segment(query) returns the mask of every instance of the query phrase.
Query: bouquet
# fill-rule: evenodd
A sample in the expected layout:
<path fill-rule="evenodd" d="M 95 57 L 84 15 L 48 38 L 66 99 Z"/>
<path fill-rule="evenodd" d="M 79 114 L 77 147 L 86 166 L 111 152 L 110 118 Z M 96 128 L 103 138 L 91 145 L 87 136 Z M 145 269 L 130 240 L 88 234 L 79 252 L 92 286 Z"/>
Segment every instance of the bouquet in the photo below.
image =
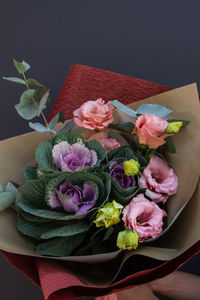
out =
<path fill-rule="evenodd" d="M 196 138 L 199 127 L 199 104 L 195 86 L 184 87 L 141 102 L 132 104 L 129 108 L 116 100 L 105 102 L 100 98 L 96 100 L 86 99 L 85 103 L 76 109 L 73 114 L 73 120 L 57 124 L 58 121 L 64 122 L 62 113 L 58 113 L 48 123 L 43 111 L 49 101 L 49 91 L 35 79 L 26 79 L 25 74 L 29 67 L 27 63 L 14 61 L 16 68 L 23 78 L 4 78 L 27 86 L 27 90 L 23 93 L 16 107 L 17 112 L 26 120 L 30 120 L 42 114 L 45 125 L 29 122 L 29 126 L 36 131 L 32 133 L 1 142 L 1 160 L 8 162 L 1 175 L 0 207 L 2 211 L 0 218 L 1 228 L 7 228 L 7 232 L 0 231 L 1 249 L 20 254 L 32 255 L 36 257 L 46 257 L 60 264 L 88 284 L 108 285 L 115 281 L 129 258 L 136 255 L 141 255 L 162 261 L 174 258 L 181 254 L 199 239 L 199 231 L 196 225 L 198 210 L 185 218 L 186 205 L 191 198 L 193 204 L 199 205 L 198 186 L 200 163 L 199 151 L 200 145 Z M 95 268 L 97 272 L 84 272 L 83 264 Z M 106 275 L 102 267 L 105 263 L 111 267 Z M 189 221 L 192 234 L 187 234 Z M 185 94 L 191 97 L 189 103 L 186 98 Z M 133 269 L 132 273 L 138 271 Z"/>

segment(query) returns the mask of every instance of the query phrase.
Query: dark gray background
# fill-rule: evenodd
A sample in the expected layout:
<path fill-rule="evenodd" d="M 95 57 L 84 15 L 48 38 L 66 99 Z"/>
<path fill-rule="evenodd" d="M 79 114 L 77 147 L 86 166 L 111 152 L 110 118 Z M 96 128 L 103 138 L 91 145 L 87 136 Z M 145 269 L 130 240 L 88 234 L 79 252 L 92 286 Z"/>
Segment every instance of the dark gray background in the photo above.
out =
<path fill-rule="evenodd" d="M 199 22 L 200 0 L 187 1 L 181 0 L 166 1 L 154 0 L 150 1 L 126 0 L 122 1 L 118 0 L 70 0 L 46 0 L 40 1 L 20 0 L 16 1 L 12 0 L 0 1 L 0 75 L 9 76 L 17 76 L 15 69 L 12 64 L 13 57 L 19 60 L 25 59 L 31 66 L 30 76 L 36 78 L 51 89 L 53 104 L 59 91 L 72 64 L 84 64 L 101 68 L 164 84 L 172 87 L 176 87 L 194 82 L 199 83 L 200 75 L 200 29 Z M 13 105 L 19 102 L 19 97 L 23 87 L 0 80 L 1 99 L 0 120 L 0 140 L 29 131 L 27 123 L 18 116 Z M 0 273 L 1 281 L 1 294 L 5 300 L 18 299 L 43 299 L 41 292 L 36 288 L 21 274 L 15 270 L 1 257 Z M 200 264 L 199 255 L 186 265 L 184 269 L 200 275 Z"/>

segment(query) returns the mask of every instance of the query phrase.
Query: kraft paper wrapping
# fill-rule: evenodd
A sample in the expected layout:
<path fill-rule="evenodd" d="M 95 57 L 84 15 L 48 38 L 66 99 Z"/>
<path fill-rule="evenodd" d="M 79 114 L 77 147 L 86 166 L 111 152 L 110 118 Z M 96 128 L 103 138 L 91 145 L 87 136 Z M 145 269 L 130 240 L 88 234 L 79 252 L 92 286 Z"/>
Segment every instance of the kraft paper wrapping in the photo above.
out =
<path fill-rule="evenodd" d="M 168 158 L 176 173 L 179 179 L 179 189 L 177 194 L 173 196 L 168 200 L 166 208 L 167 214 L 167 225 L 171 227 L 164 235 L 157 240 L 147 244 L 141 244 L 137 250 L 133 251 L 124 252 L 120 250 L 111 253 L 95 255 L 76 257 L 77 256 L 50 258 L 55 261 L 64 261 L 67 269 L 85 282 L 95 285 L 107 285 L 112 282 L 127 259 L 134 255 L 141 255 L 162 261 L 173 259 L 188 249 L 200 239 L 200 228 L 199 224 L 200 216 L 200 184 L 198 183 L 200 174 L 200 140 L 199 136 L 200 128 L 200 107 L 198 93 L 196 84 L 193 84 L 183 87 L 151 97 L 142 101 L 132 103 L 128 106 L 135 109 L 143 103 L 150 103 L 161 104 L 174 111 L 169 117 L 176 119 L 185 119 L 192 122 L 180 131 L 178 135 L 172 137 L 174 143 L 177 151 L 175 154 L 169 154 Z M 35 150 L 39 143 L 50 138 L 50 134 L 41 134 L 36 131 L 26 134 L 11 138 L 0 142 L 0 183 L 6 185 L 8 181 L 13 181 L 19 183 L 20 185 L 24 183 L 24 169 L 26 165 L 35 165 Z M 17 254 L 41 257 L 37 255 L 27 240 L 17 229 L 17 220 L 15 211 L 10 208 L 0 213 L 0 249 Z M 115 117 L 115 121 L 132 121 L 130 117 L 116 110 Z M 63 126 L 59 124 L 57 129 Z M 87 272 L 84 271 L 87 264 Z M 105 268 L 109 271 L 105 274 Z"/>

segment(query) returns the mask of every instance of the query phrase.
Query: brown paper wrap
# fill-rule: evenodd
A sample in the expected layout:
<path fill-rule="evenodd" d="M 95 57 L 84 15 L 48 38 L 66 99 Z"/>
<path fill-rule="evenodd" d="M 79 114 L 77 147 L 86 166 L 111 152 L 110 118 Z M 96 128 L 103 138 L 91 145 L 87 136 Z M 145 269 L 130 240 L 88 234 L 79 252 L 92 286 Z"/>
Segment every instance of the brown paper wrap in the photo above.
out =
<path fill-rule="evenodd" d="M 136 251 L 122 252 L 120 250 L 112 253 L 78 257 L 73 256 L 61 258 L 52 258 L 55 260 L 65 261 L 67 269 L 84 281 L 91 284 L 105 285 L 112 282 L 125 262 L 129 257 L 137 254 L 163 261 L 173 259 L 188 249 L 200 239 L 200 228 L 199 224 L 200 216 L 200 185 L 198 182 L 200 174 L 200 140 L 199 136 L 200 126 L 200 110 L 199 99 L 196 84 L 191 84 L 141 101 L 132 103 L 129 107 L 136 109 L 141 103 L 150 103 L 161 104 L 174 111 L 169 117 L 176 119 L 182 119 L 191 120 L 190 124 L 182 129 L 173 139 L 177 152 L 169 155 L 169 160 L 174 169 L 179 179 L 179 188 L 178 193 L 169 199 L 167 205 L 167 224 L 173 224 L 168 232 L 159 239 L 150 244 L 146 244 L 140 245 Z M 8 181 L 13 181 L 23 185 L 24 181 L 24 168 L 28 165 L 34 165 L 35 161 L 35 150 L 41 141 L 49 139 L 49 134 L 42 134 L 35 132 L 26 134 L 11 138 L 0 142 L 0 183 L 6 185 Z M 28 241 L 17 229 L 15 212 L 10 208 L 5 211 L 0 213 L 0 249 L 17 254 L 33 256 L 39 257 L 30 245 Z M 132 119 L 117 110 L 115 121 L 128 121 Z M 174 218 L 183 208 L 182 212 L 173 225 Z M 105 276 L 105 264 L 110 271 Z M 87 275 L 85 271 L 85 264 L 87 264 Z M 80 264 L 77 269 L 77 262 Z M 58 127 L 63 127 L 59 123 Z"/>

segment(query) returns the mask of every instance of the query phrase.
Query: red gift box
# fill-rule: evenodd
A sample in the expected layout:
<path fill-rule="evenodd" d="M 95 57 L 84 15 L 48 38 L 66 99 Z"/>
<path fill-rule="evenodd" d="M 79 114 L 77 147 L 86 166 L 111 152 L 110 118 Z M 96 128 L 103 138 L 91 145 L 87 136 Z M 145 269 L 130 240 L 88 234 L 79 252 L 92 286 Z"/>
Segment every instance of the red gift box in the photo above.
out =
<path fill-rule="evenodd" d="M 194 255 L 200 252 L 200 242 L 197 242 L 195 245 L 176 258 L 166 262 L 157 261 L 153 259 L 148 259 L 147 268 L 142 270 L 138 269 L 136 273 L 131 274 L 131 264 L 134 258 L 130 258 L 128 262 L 129 267 L 126 271 L 126 263 L 113 284 L 105 287 L 99 286 L 89 286 L 67 272 L 64 268 L 53 263 L 46 258 L 42 259 L 19 255 L 3 252 L 3 253 L 10 263 L 29 277 L 36 285 L 40 286 L 44 294 L 45 299 L 52 300 L 76 299 L 76 297 L 89 296 L 93 297 L 100 296 L 146 283 L 165 276 L 169 274 L 177 269 Z M 57 99 L 49 118 L 50 119 L 58 112 L 63 111 L 66 119 L 71 119 L 73 110 L 80 106 L 84 102 L 88 100 L 94 100 L 101 97 L 106 100 L 117 99 L 125 104 L 144 99 L 151 96 L 170 90 L 168 87 L 147 81 L 103 70 L 80 65 L 74 65 L 71 69 L 62 89 Z M 144 265 L 144 258 L 137 256 L 137 265 Z"/>

